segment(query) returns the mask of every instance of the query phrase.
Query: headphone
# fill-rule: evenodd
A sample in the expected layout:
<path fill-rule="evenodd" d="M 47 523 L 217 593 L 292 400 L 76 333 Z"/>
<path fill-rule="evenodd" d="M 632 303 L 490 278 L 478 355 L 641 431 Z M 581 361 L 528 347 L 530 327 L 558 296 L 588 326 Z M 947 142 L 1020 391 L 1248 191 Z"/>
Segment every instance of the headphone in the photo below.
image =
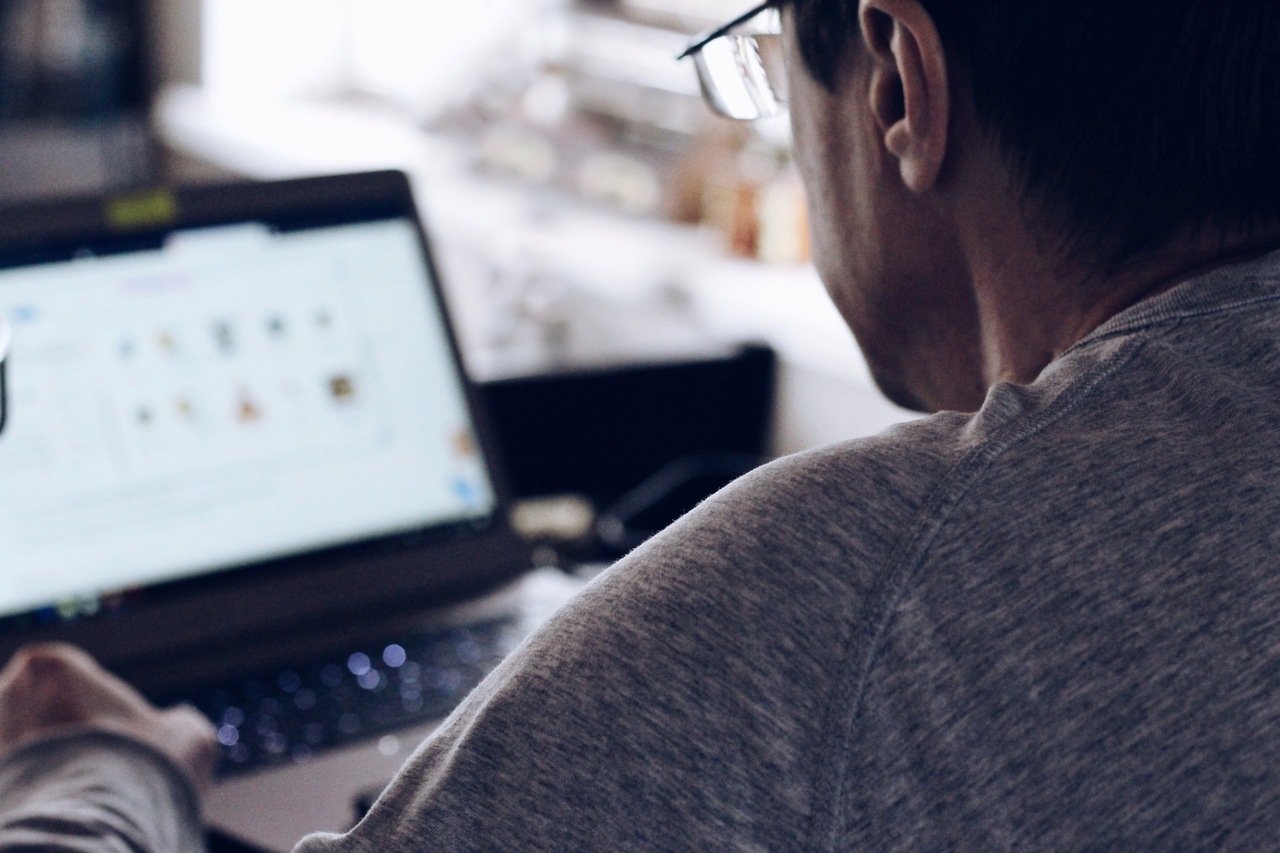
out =
<path fill-rule="evenodd" d="M 11 341 L 11 331 L 9 323 L 4 316 L 0 314 L 0 433 L 2 433 L 7 419 L 8 409 L 6 379 L 6 367 Z"/>

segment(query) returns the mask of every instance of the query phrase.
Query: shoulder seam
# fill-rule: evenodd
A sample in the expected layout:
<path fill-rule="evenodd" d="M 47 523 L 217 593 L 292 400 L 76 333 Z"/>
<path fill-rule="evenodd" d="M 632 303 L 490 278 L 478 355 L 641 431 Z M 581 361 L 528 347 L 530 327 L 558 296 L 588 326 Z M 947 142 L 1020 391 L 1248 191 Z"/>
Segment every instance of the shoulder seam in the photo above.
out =
<path fill-rule="evenodd" d="M 815 775 L 815 792 L 828 791 L 833 799 L 828 828 L 820 827 L 822 810 L 814 808 L 811 818 L 806 849 L 836 849 L 836 831 L 843 823 L 842 802 L 848 774 L 849 745 L 863 711 L 862 706 L 868 677 L 877 659 L 894 612 L 951 513 L 991 464 L 1013 446 L 1030 438 L 1082 405 L 1097 389 L 1125 367 L 1146 341 L 1147 335 L 1137 334 L 1123 344 L 1121 350 L 1071 383 L 1028 423 L 1014 422 L 992 438 L 969 450 L 944 474 L 888 562 L 880 594 L 866 605 L 872 628 L 866 636 L 866 649 L 851 678 L 843 679 L 832 694 L 822 714 L 821 731 L 832 731 L 840 748 L 827 751 L 829 758 Z M 851 658 L 859 632 L 852 630 L 845 639 L 841 659 Z"/>

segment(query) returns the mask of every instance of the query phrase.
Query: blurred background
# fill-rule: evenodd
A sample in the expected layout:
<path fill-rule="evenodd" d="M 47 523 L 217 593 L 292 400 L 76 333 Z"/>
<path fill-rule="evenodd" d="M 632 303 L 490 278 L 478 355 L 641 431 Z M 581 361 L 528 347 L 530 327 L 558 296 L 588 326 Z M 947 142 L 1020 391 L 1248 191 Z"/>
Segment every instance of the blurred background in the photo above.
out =
<path fill-rule="evenodd" d="M 746 0 L 3 0 L 0 4 L 0 204 L 73 194 L 125 191 L 159 183 L 204 183 L 394 167 L 410 173 L 438 254 L 468 369 L 487 390 L 521 495 L 584 492 L 596 506 L 609 505 L 666 462 L 728 452 L 758 459 L 874 432 L 908 416 L 876 394 L 860 356 L 810 266 L 804 196 L 790 158 L 787 121 L 742 126 L 716 118 L 703 106 L 692 64 L 674 60 L 691 35 L 743 12 Z"/>

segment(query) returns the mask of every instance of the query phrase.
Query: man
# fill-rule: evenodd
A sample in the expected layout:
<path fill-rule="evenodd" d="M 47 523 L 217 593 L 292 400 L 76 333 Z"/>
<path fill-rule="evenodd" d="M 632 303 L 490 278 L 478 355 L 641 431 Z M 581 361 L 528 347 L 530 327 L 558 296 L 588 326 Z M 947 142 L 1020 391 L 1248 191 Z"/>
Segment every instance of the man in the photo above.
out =
<path fill-rule="evenodd" d="M 873 849 L 1272 846 L 1280 835 L 1280 574 L 1273 570 L 1280 533 L 1280 254 L 1280 30 L 1280 6 L 1248 0 L 1128 1 L 792 0 L 782 16 L 797 157 L 811 197 L 816 258 L 824 280 L 888 395 L 939 414 L 863 440 L 783 460 L 733 485 L 609 571 L 492 675 L 417 753 L 361 825 L 346 837 L 309 839 L 303 851 L 462 848 Z M 19 749 L 3 768 L 8 832 L 91 830 L 25 819 L 63 792 L 83 811 L 115 795 L 136 839 L 177 838 L 194 810 L 177 768 L 198 777 L 208 758 L 189 718 L 148 708 L 71 651 L 37 650 L 11 663 L 0 691 L 0 738 Z M 118 773 L 113 782 L 80 766 L 93 785 L 58 771 L 86 751 Z M 56 732 L 73 723 L 111 732 L 76 736 Z"/>

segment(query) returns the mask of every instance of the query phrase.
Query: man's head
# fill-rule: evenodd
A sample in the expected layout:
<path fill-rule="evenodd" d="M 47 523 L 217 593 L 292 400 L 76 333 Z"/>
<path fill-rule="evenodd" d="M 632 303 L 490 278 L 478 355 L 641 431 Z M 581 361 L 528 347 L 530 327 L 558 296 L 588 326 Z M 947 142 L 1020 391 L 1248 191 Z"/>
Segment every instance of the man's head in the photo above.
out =
<path fill-rule="evenodd" d="M 949 403 L 938 387 L 940 358 L 955 366 L 982 358 L 983 343 L 974 333 L 982 307 L 964 296 L 965 248 L 955 226 L 965 214 L 950 193 L 976 148 L 988 147 L 1004 178 L 990 181 L 989 204 L 1015 210 L 1049 252 L 1079 267 L 1114 271 L 1149 259 L 1181 240 L 1239 237 L 1280 227 L 1280 108 L 1280 4 L 1250 0 L 791 0 L 786 4 L 798 159 L 812 197 L 817 262 L 837 304 L 858 337 L 883 388 L 898 401 L 930 408 Z M 958 396 L 972 400 L 974 388 L 958 388 Z"/>
<path fill-rule="evenodd" d="M 998 138 L 1012 170 L 1035 205 L 1042 208 L 1046 226 L 1070 240 L 1069 248 L 1117 264 L 1162 246 L 1191 226 L 1273 224 L 1280 215 L 1280 109 L 1269 108 L 1280 103 L 1280 3 L 1244 0 L 920 0 L 938 30 L 951 67 L 961 69 L 980 122 Z M 873 21 L 877 4 L 845 0 L 792 0 L 796 35 L 807 71 L 830 90 L 838 85 L 840 73 L 859 49 L 859 5 Z"/>

